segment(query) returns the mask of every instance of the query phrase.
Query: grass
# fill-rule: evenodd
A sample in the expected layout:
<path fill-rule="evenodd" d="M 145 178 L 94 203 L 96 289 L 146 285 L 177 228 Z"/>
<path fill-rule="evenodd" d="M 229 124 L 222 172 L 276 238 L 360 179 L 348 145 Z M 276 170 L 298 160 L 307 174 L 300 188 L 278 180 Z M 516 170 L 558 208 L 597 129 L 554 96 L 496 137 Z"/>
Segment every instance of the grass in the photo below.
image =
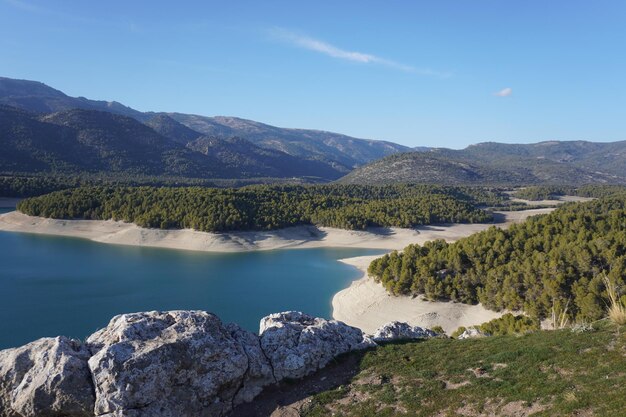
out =
<path fill-rule="evenodd" d="M 617 289 L 615 287 L 614 283 L 605 275 L 603 278 L 605 284 L 609 299 L 608 314 L 609 319 L 614 323 L 621 326 L 626 324 L 626 303 L 618 297 Z"/>
<path fill-rule="evenodd" d="M 567 314 L 570 300 L 568 299 L 567 303 L 563 309 L 555 307 L 554 302 L 552 306 L 550 323 L 552 329 L 564 329 L 568 327 L 569 322 L 569 318 Z"/>
<path fill-rule="evenodd" d="M 567 329 L 552 331 L 540 331 L 520 336 L 498 336 L 460 341 L 449 339 L 433 339 L 423 342 L 385 345 L 364 353 L 354 353 L 361 356 L 358 371 L 349 384 L 313 396 L 302 414 L 309 417 L 350 416 L 365 417 L 406 416 L 505 415 L 569 416 L 574 415 L 621 415 L 626 408 L 626 334 L 606 319 L 594 324 L 592 331 L 574 333 Z"/>

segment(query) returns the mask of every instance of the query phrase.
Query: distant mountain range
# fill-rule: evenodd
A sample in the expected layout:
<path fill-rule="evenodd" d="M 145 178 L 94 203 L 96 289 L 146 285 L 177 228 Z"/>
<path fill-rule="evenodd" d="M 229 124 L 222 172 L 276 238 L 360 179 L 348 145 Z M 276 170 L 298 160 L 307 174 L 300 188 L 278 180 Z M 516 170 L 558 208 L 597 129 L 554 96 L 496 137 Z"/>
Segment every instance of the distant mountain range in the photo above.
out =
<path fill-rule="evenodd" d="M 176 153 L 175 163 L 169 156 L 161 172 L 154 167 L 148 170 L 147 166 L 159 160 L 155 159 L 150 162 L 137 160 L 134 167 L 132 161 L 133 150 L 129 149 L 124 164 L 111 166 L 131 172 L 190 175 L 203 178 L 246 178 L 258 176 L 283 177 L 316 177 L 326 180 L 333 180 L 345 174 L 357 166 L 390 154 L 409 150 L 409 148 L 389 142 L 354 138 L 336 133 L 314 130 L 280 128 L 248 120 L 228 117 L 209 117 L 176 113 L 140 112 L 117 102 L 95 101 L 83 97 L 73 98 L 40 82 L 5 78 L 0 78 L 0 105 L 4 105 L 4 117 L 15 117 L 17 113 L 9 111 L 10 107 L 33 113 L 29 119 L 45 122 L 41 115 L 60 113 L 55 119 L 64 119 L 70 110 L 76 122 L 79 119 L 97 119 L 101 122 L 97 128 L 101 133 L 107 130 L 120 133 L 118 124 L 133 124 L 122 117 L 135 119 L 167 140 L 168 154 Z M 54 164 L 37 163 L 37 171 L 46 170 L 46 166 L 55 171 L 62 168 L 71 170 L 87 168 L 61 162 L 65 158 L 57 152 Z M 111 152 L 121 152 L 124 142 L 134 148 L 133 140 L 121 134 L 118 144 L 107 150 L 100 149 L 103 144 L 96 145 L 95 153 L 102 153 L 111 158 Z M 11 168 L 21 172 L 32 171 L 32 166 L 12 163 Z M 124 117 L 89 116 L 87 112 L 104 112 Z M 21 140 L 26 140 L 43 145 L 44 138 L 26 138 L 22 129 Z M 7 146 L 8 138 L 1 136 L 0 146 Z M 82 126 L 74 122 L 71 128 L 82 131 Z M 6 173 L 8 165 L 3 163 L 0 170 Z M 102 161 L 98 166 L 105 168 L 110 165 Z M 6 154 L 17 150 L 8 148 Z M 24 123 L 24 112 L 19 120 Z M 205 161 L 198 160 L 200 154 Z M 21 158 L 25 161 L 34 158 Z M 74 147 L 68 146 L 68 152 Z"/>
<path fill-rule="evenodd" d="M 580 141 L 570 142 L 556 141 L 517 145 L 488 142 L 470 146 L 462 150 L 422 147 L 410 148 L 390 142 L 355 138 L 326 131 L 280 128 L 253 121 L 232 117 L 210 117 L 178 113 L 141 112 L 117 102 L 97 101 L 82 97 L 74 98 L 39 82 L 0 77 L 0 174 L 52 173 L 56 174 L 113 173 L 131 176 L 146 175 L 209 179 L 227 178 L 232 179 L 269 177 L 329 181 L 339 179 L 345 183 L 380 183 L 409 182 L 447 184 L 492 184 L 497 185 L 626 183 L 626 142 L 601 143 Z"/>
<path fill-rule="evenodd" d="M 189 130 L 172 119 L 166 124 L 161 115 L 155 129 L 132 118 L 107 112 L 76 109 L 41 115 L 12 107 L 0 105 L 0 169 L 2 173 L 38 173 L 77 174 L 85 172 L 123 174 L 129 176 L 160 176 L 198 178 L 310 177 L 315 177 L 332 180 L 342 176 L 342 172 L 323 162 L 295 157 L 283 152 L 261 148 L 243 139 L 207 137 Z M 187 132 L 188 137 L 174 135 L 175 132 Z"/>
<path fill-rule="evenodd" d="M 552 184 L 564 185 L 597 184 L 626 184 L 626 141 L 607 143 L 577 141 L 567 142 L 551 141 L 532 144 L 507 144 L 488 142 L 470 146 L 462 150 L 453 150 L 442 148 L 435 148 L 389 156 L 356 169 L 339 181 L 346 183 L 383 183 L 409 182 L 443 184 L 478 184 L 511 185 Z"/>

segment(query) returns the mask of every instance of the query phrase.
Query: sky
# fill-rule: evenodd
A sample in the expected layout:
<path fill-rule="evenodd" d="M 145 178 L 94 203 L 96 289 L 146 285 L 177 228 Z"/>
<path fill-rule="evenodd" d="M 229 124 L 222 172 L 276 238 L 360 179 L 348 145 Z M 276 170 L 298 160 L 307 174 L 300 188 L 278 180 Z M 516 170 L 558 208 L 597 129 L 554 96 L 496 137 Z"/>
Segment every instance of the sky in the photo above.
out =
<path fill-rule="evenodd" d="M 384 139 L 410 146 L 431 146 L 459 148 L 482 141 L 525 143 L 552 140 L 626 141 L 626 2 L 619 0 L 545 0 L 321 1 L 168 1 L 0 0 L 0 76 L 41 81 L 72 96 L 117 101 L 142 111 L 173 111 L 206 115 L 239 116 L 277 126 L 326 130 L 363 138 Z"/>

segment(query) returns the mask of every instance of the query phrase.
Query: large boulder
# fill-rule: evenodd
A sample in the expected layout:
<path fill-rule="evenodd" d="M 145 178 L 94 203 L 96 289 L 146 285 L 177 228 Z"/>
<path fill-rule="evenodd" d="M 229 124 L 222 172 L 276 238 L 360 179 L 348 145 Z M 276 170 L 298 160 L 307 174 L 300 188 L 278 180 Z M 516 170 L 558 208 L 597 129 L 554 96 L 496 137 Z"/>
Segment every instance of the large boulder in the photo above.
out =
<path fill-rule="evenodd" d="M 87 362 L 91 353 L 78 341 L 62 337 L 55 338 L 43 338 L 18 348 L 4 350 L 0 351 L 0 416 L 5 417 L 88 417 L 93 416 L 95 395 Z"/>
<path fill-rule="evenodd" d="M 429 329 L 425 329 L 417 326 L 412 326 L 404 322 L 393 321 L 384 325 L 375 331 L 371 338 L 377 343 L 384 342 L 421 339 L 429 338 L 437 336 L 437 333 Z"/>
<path fill-rule="evenodd" d="M 234 398 L 248 399 L 251 395 L 239 394 L 240 390 L 251 391 L 244 383 L 251 367 L 243 343 L 248 336 L 234 329 L 228 330 L 215 315 L 201 311 L 172 311 L 168 312 L 150 312 L 120 315 L 113 318 L 107 327 L 89 337 L 87 342 L 92 348 L 93 356 L 88 360 L 94 381 L 96 394 L 95 414 L 99 416 L 143 416 L 147 417 L 222 416 L 232 409 Z M 255 378 L 262 379 L 263 368 L 254 367 Z"/>
<path fill-rule="evenodd" d="M 354 350 L 366 348 L 376 344 L 364 334 L 361 330 L 337 321 L 313 317 L 300 312 L 290 311 L 270 315 L 263 318 L 260 324 L 260 339 L 261 347 L 273 367 L 274 378 L 278 381 L 287 378 L 294 379 L 303 377 L 323 367 L 338 355 Z"/>
<path fill-rule="evenodd" d="M 85 344 L 63 337 L 41 339 L 19 348 L 0 351 L 0 417 L 209 417 L 225 416 L 235 405 L 251 401 L 265 386 L 287 378 L 296 379 L 322 368 L 339 354 L 376 345 L 373 341 L 360 330 L 340 322 L 311 317 L 298 311 L 273 314 L 261 320 L 260 337 L 233 324 L 224 326 L 215 315 L 201 311 L 181 311 L 159 312 L 153 311 L 115 316 L 106 327 L 90 336 Z"/>

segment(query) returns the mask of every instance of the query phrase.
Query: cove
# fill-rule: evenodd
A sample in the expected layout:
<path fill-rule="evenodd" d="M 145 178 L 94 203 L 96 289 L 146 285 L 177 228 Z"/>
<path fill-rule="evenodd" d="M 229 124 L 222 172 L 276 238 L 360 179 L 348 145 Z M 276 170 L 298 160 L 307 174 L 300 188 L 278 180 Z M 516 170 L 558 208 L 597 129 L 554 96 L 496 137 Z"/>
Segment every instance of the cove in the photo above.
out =
<path fill-rule="evenodd" d="M 226 323 L 234 322 L 251 331 L 258 332 L 259 319 L 267 314 L 288 310 L 300 310 L 316 316 L 331 318 L 331 297 L 360 275 L 357 270 L 336 260 L 344 258 L 385 253 L 380 250 L 339 248 L 301 249 L 223 254 L 100 244 L 83 239 L 4 232 L 0 233 L 0 349 L 18 346 L 41 337 L 63 335 L 82 339 L 106 324 L 115 314 L 153 310 L 196 309 L 214 312 Z"/>

